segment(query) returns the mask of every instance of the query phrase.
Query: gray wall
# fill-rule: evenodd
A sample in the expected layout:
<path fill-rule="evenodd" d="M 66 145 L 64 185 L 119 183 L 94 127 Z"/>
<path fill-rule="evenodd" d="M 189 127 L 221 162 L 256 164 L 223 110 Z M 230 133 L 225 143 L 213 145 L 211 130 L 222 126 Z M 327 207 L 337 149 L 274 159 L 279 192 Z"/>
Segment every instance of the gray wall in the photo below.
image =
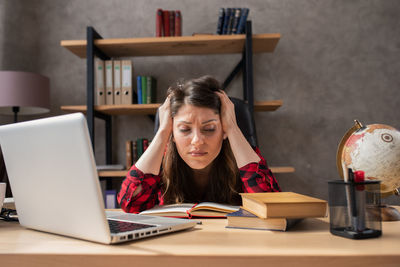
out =
<path fill-rule="evenodd" d="M 308 0 L 197 1 L 109 0 L 66 1 L 62 0 L 0 0 L 0 69 L 32 71 L 48 76 L 51 81 L 51 112 L 41 117 L 63 114 L 59 105 L 85 105 L 85 60 L 79 58 L 60 46 L 60 40 L 86 39 L 86 26 L 91 25 L 105 38 L 144 37 L 155 36 L 155 12 L 157 8 L 181 10 L 183 15 L 183 35 L 190 35 L 194 32 L 215 33 L 218 7 L 249 7 L 254 33 L 281 33 L 282 37 L 275 52 L 271 54 L 257 54 L 254 58 L 254 70 L 255 98 L 262 100 L 283 99 L 284 106 L 275 112 L 256 113 L 257 129 L 261 151 L 271 166 L 291 165 L 296 168 L 295 174 L 278 174 L 277 178 L 283 190 L 304 193 L 327 199 L 327 181 L 338 177 L 335 162 L 337 146 L 342 136 L 353 124 L 353 119 L 358 119 L 365 124 L 382 123 L 400 128 L 397 109 L 400 105 L 400 96 L 398 92 L 400 84 L 400 17 L 400 1 L 394 0 L 326 0 L 322 1 Z M 179 78 L 191 78 L 210 73 L 223 81 L 239 59 L 240 55 L 219 55 L 215 56 L 188 56 L 133 58 L 135 75 L 153 74 L 158 80 L 158 100 L 162 102 L 167 86 Z M 113 118 L 113 156 L 115 163 L 124 163 L 124 145 L 126 140 L 143 136 L 152 137 L 153 122 L 142 116 L 119 116 Z M 96 159 L 99 164 L 105 163 L 103 122 L 96 119 Z M 241 96 L 241 77 L 235 79 L 228 93 L 232 96 Z M 12 117 L 0 116 L 0 124 L 11 123 Z M 400 204 L 397 198 L 391 197 L 387 202 Z M 38 117 L 24 117 L 23 121 Z"/>

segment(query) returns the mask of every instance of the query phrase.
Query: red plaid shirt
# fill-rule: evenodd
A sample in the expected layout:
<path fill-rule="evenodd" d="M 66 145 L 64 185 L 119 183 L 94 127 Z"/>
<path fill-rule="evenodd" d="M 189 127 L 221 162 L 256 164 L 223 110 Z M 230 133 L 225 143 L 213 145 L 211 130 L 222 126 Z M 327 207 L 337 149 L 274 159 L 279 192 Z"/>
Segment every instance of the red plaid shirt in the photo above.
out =
<path fill-rule="evenodd" d="M 120 190 L 117 197 L 122 209 L 126 212 L 135 213 L 152 208 L 156 205 L 163 205 L 164 201 L 162 197 L 162 193 L 160 184 L 162 180 L 160 175 L 145 174 L 134 165 L 133 165 L 129 171 L 126 178 L 122 183 Z M 242 183 L 242 192 L 250 193 L 259 192 L 272 192 L 281 191 L 279 186 L 274 176 L 271 171 L 267 166 L 265 159 L 261 155 L 257 147 L 255 150 L 261 159 L 258 163 L 250 163 L 240 168 L 239 172 Z M 134 196 L 132 195 L 139 186 L 143 187 L 140 192 Z"/>

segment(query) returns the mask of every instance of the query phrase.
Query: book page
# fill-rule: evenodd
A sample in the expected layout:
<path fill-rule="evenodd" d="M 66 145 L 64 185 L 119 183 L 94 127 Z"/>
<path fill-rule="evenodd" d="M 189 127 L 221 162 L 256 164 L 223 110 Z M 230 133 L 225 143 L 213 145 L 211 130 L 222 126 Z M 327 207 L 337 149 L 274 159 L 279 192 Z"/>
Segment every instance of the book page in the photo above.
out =
<path fill-rule="evenodd" d="M 151 209 L 142 212 L 139 214 L 146 215 L 165 214 L 170 213 L 175 215 L 171 215 L 173 216 L 179 216 L 179 215 L 183 216 L 187 216 L 187 211 L 191 209 L 195 204 L 191 203 L 184 203 L 180 204 L 176 204 L 166 205 L 156 206 Z"/>
<path fill-rule="evenodd" d="M 200 210 L 212 210 L 224 212 L 233 212 L 239 210 L 240 207 L 231 205 L 218 203 L 210 202 L 202 202 L 195 206 L 191 211 Z"/>

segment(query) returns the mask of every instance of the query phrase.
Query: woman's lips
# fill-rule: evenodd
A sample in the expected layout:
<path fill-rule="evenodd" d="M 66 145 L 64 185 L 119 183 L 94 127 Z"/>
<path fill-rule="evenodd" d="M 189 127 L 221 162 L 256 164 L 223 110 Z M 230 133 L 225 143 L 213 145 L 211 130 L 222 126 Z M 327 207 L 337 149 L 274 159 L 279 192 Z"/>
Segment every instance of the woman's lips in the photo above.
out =
<path fill-rule="evenodd" d="M 203 156 L 207 154 L 207 152 L 199 151 L 190 151 L 189 154 L 194 157 L 199 157 Z"/>

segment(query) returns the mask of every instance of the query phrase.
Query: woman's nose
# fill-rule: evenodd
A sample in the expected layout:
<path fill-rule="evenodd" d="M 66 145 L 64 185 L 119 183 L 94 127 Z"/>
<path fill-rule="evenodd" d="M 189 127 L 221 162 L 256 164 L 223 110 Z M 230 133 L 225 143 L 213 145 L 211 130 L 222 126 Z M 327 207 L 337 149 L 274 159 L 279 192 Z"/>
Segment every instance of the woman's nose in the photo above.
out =
<path fill-rule="evenodd" d="M 193 145 L 197 145 L 202 144 L 204 143 L 204 139 L 202 134 L 198 131 L 194 131 L 193 134 L 193 136 L 191 144 Z"/>

